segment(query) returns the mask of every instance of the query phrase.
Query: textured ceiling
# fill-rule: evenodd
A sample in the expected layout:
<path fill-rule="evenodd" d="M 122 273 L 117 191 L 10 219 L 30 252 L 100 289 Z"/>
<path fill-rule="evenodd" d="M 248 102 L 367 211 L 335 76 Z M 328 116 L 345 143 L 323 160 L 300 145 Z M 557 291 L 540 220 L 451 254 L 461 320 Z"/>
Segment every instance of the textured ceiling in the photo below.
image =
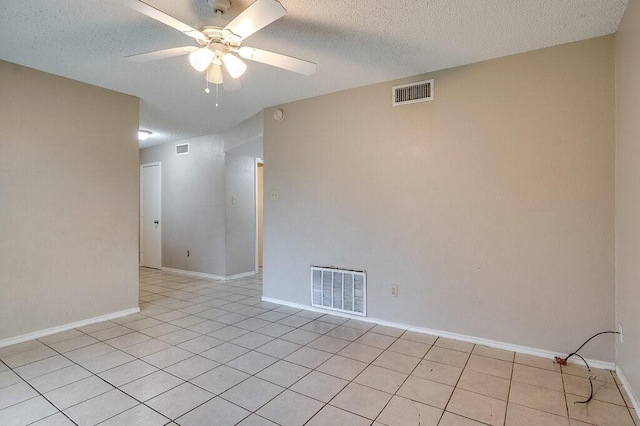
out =
<path fill-rule="evenodd" d="M 132 63 L 123 58 L 128 55 L 194 44 L 192 39 L 171 28 L 109 0 L 0 0 L 0 59 L 141 97 L 140 126 L 155 132 L 145 146 L 226 131 L 265 107 L 336 91 L 613 33 L 617 30 L 628 0 L 345 0 L 280 0 L 289 14 L 245 40 L 244 44 L 317 62 L 316 74 L 308 77 L 249 61 L 247 71 L 241 78 L 242 89 L 232 92 L 220 91 L 220 106 L 215 109 L 215 89 L 208 95 L 204 93 L 205 77 L 191 68 L 185 56 L 147 63 Z M 213 14 L 206 0 L 146 0 L 152 5 L 194 27 Z M 230 20 L 250 4 L 253 0 L 232 0 L 232 8 L 223 18 Z"/>

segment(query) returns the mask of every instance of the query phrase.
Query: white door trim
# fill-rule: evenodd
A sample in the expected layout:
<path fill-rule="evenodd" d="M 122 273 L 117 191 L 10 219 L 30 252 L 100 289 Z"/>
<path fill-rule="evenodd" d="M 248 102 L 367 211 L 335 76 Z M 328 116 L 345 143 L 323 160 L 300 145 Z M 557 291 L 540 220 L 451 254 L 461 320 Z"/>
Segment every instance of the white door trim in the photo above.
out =
<path fill-rule="evenodd" d="M 162 170 L 161 161 L 156 162 L 145 163 L 140 165 L 140 187 L 139 196 L 140 196 L 139 211 L 139 265 L 142 266 L 142 250 L 144 242 L 142 221 L 143 211 L 143 169 L 146 167 L 158 166 L 160 174 L 160 189 L 159 193 L 160 203 L 160 207 L 162 204 Z M 162 225 L 160 228 L 160 251 L 161 267 L 162 265 Z M 162 223 L 162 209 L 161 207 L 158 213 L 160 222 Z"/>
<path fill-rule="evenodd" d="M 259 158 L 255 158 L 254 167 L 255 207 L 255 273 L 259 273 L 259 216 L 258 193 L 258 164 L 264 164 L 263 160 Z M 264 193 L 263 195 L 263 215 L 264 213 Z M 264 186 L 264 173 L 263 175 L 263 188 Z M 263 238 L 263 246 L 264 244 L 264 236 Z M 264 251 L 263 254 L 264 257 Z"/>

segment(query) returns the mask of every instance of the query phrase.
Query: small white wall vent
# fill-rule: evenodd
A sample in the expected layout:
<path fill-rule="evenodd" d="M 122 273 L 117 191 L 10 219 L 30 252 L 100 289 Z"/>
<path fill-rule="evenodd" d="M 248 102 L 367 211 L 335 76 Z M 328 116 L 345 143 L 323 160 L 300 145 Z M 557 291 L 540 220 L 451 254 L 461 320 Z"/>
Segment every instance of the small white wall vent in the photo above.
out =
<path fill-rule="evenodd" d="M 189 152 L 189 144 L 187 143 L 183 144 L 176 145 L 176 155 L 181 155 L 188 154 Z"/>
<path fill-rule="evenodd" d="M 434 99 L 434 79 L 424 81 L 396 86 L 392 87 L 392 102 L 393 106 L 409 104 L 420 102 L 430 101 Z"/>
<path fill-rule="evenodd" d="M 366 272 L 340 269 L 329 267 L 325 267 L 311 266 L 311 286 L 312 306 L 363 316 L 366 316 Z"/>

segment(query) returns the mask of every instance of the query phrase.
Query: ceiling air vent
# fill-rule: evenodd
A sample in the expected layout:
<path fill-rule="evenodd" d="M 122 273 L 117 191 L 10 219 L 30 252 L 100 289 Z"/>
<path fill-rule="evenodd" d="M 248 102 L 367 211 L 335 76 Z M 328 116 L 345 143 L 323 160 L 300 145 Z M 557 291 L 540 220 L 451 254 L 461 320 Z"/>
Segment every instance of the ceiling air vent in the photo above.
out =
<path fill-rule="evenodd" d="M 429 101 L 433 100 L 433 89 L 434 79 L 397 86 L 392 87 L 392 102 L 393 106 Z"/>
<path fill-rule="evenodd" d="M 176 155 L 181 155 L 188 154 L 189 152 L 189 144 L 187 143 L 185 144 L 176 145 Z"/>

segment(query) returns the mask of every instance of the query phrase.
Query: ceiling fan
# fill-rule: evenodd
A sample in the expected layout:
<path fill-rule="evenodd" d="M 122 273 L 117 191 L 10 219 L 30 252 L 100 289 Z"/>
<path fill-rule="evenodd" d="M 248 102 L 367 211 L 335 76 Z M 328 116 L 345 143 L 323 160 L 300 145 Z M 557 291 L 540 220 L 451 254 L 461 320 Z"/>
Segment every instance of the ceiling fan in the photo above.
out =
<path fill-rule="evenodd" d="M 172 17 L 141 0 L 115 0 L 120 3 L 149 17 L 180 31 L 196 40 L 199 46 L 187 46 L 128 56 L 127 59 L 136 62 L 146 62 L 188 54 L 192 67 L 200 72 L 206 72 L 206 81 L 218 85 L 223 84 L 226 90 L 234 90 L 240 87 L 238 78 L 246 71 L 246 65 L 240 58 L 259 62 L 306 75 L 314 74 L 317 64 L 286 55 L 241 45 L 243 40 L 286 14 L 284 7 L 276 0 L 257 0 L 224 27 L 213 24 L 196 29 Z M 230 8 L 230 0 L 207 0 L 215 12 L 218 19 Z M 205 91 L 209 92 L 208 85 Z"/>

